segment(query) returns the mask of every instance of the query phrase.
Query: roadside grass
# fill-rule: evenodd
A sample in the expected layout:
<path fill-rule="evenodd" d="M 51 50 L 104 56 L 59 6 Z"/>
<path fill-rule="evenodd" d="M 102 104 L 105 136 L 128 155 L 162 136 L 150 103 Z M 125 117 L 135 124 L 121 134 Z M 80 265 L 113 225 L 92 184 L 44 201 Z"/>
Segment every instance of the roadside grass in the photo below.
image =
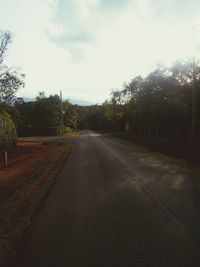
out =
<path fill-rule="evenodd" d="M 71 150 L 72 145 L 62 140 L 63 141 L 44 142 L 34 141 L 24 142 L 20 142 L 14 150 L 9 152 L 10 156 L 9 166 L 4 170 L 0 164 L 0 266 L 4 265 L 7 259 L 15 250 L 17 246 L 23 238 L 26 230 L 33 220 L 35 213 L 41 202 L 55 180 L 58 173 Z"/>
<path fill-rule="evenodd" d="M 81 131 L 73 131 L 69 133 L 65 133 L 65 136 L 75 136 L 75 137 L 80 135 Z"/>

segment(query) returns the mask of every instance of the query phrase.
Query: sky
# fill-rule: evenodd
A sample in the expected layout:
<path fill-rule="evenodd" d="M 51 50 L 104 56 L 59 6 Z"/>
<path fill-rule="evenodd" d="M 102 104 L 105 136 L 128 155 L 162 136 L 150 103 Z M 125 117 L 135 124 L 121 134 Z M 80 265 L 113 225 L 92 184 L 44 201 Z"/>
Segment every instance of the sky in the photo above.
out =
<path fill-rule="evenodd" d="M 19 91 L 18 95 L 26 97 L 35 97 L 41 91 L 45 91 L 46 95 L 57 94 L 62 90 L 63 97 L 90 101 L 96 103 L 100 103 L 108 98 L 113 89 L 120 89 L 124 83 L 139 75 L 145 76 L 160 62 L 169 65 L 177 59 L 190 57 L 194 52 L 198 54 L 200 26 L 200 0 L 87 0 L 0 0 L 0 31 L 11 31 L 13 41 L 8 50 L 5 62 L 9 67 L 11 66 L 26 74 L 25 87 Z M 195 29 L 195 47 L 193 39 L 193 25 Z"/>

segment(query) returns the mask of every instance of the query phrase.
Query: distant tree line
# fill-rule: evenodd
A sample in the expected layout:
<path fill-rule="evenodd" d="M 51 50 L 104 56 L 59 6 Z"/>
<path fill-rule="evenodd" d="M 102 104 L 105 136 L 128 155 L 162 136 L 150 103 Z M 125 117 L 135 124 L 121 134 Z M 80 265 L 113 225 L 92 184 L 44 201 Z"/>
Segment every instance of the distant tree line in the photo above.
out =
<path fill-rule="evenodd" d="M 68 100 L 62 101 L 62 109 L 61 106 L 61 101 L 60 96 L 56 95 L 45 96 L 45 92 L 40 92 L 35 101 L 25 102 L 23 98 L 16 98 L 12 107 L 10 107 L 10 112 L 17 128 L 18 135 L 21 136 L 46 135 L 60 135 L 77 130 L 79 128 L 86 128 L 82 125 L 84 121 L 83 114 L 82 110 L 83 108 L 76 105 L 72 105 Z"/>
<path fill-rule="evenodd" d="M 189 142 L 193 137 L 196 142 L 200 130 L 200 66 L 198 61 L 194 66 L 193 60 L 185 62 L 181 61 L 175 62 L 170 68 L 160 65 L 157 68 L 144 78 L 140 76 L 135 77 L 129 82 L 124 84 L 120 90 L 113 90 L 110 100 L 104 102 L 102 106 L 97 106 L 92 108 L 89 117 L 89 124 L 92 129 L 108 131 L 126 131 L 136 135 L 145 136 L 167 142 Z M 195 87 L 195 95 L 193 91 L 193 82 Z M 192 127 L 192 123 L 195 123 L 194 127 Z M 192 132 L 194 129 L 195 133 Z"/>

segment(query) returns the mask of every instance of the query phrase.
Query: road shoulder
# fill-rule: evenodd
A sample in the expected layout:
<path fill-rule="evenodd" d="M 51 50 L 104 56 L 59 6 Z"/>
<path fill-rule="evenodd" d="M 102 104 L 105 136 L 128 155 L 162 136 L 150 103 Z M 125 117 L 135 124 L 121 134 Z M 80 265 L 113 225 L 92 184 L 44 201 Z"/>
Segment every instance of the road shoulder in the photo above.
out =
<path fill-rule="evenodd" d="M 71 152 L 72 146 L 71 142 L 64 140 L 66 139 L 59 140 L 45 142 L 28 140 L 30 141 L 24 143 L 20 142 L 21 148 L 17 147 L 17 151 L 15 155 L 15 160 L 10 162 L 10 164 L 7 169 L 1 169 L 0 176 L 0 190 L 1 194 L 0 215 L 0 260 L 1 266 L 6 265 L 7 259 L 11 257 L 23 239 L 24 235 L 34 219 L 35 215 L 37 211 L 55 180 L 65 161 Z"/>

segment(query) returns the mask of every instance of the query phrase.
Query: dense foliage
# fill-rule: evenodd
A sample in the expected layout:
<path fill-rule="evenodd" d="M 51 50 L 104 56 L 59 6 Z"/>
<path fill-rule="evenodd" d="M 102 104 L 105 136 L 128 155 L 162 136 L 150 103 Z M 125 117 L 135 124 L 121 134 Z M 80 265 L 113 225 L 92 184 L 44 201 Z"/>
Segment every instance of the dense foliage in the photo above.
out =
<path fill-rule="evenodd" d="M 4 148 L 9 146 L 12 145 L 16 144 L 17 135 L 16 132 L 15 126 L 12 119 L 11 118 L 9 114 L 5 112 L 1 112 L 0 115 L 0 148 Z"/>
<path fill-rule="evenodd" d="M 29 135 L 27 136 L 36 135 L 52 135 L 63 134 L 64 129 L 61 120 L 60 98 L 57 95 L 48 97 L 45 96 L 44 92 L 40 92 L 38 96 L 35 101 L 31 102 L 26 102 L 21 98 L 17 98 L 15 102 L 13 107 L 10 108 L 10 111 L 15 122 L 19 135 Z"/>
<path fill-rule="evenodd" d="M 24 85 L 23 78 L 24 78 L 24 74 L 22 74 L 18 73 L 15 69 L 11 68 L 10 68 L 4 64 L 4 60 L 8 47 L 11 42 L 11 34 L 8 32 L 3 32 L 5 33 L 0 33 L 0 105 L 6 107 L 6 106 L 11 104 L 16 92 L 17 92 L 20 87 Z"/>
<path fill-rule="evenodd" d="M 21 98 L 17 98 L 15 102 L 13 107 L 10 107 L 10 112 L 15 122 L 19 135 L 29 135 L 27 136 L 36 135 L 62 135 L 65 133 L 70 132 L 78 128 L 82 128 L 81 123 L 83 124 L 84 118 L 83 120 L 84 113 L 81 107 L 74 105 L 70 104 L 67 100 L 63 101 L 61 106 L 61 98 L 57 95 L 51 95 L 48 97 L 46 97 L 44 92 L 40 92 L 35 101 L 30 102 L 26 102 Z"/>
<path fill-rule="evenodd" d="M 16 138 L 17 138 L 15 126 L 11 117 L 6 111 L 7 110 L 8 112 L 10 105 L 11 105 L 14 98 L 15 94 L 20 87 L 24 85 L 23 79 L 24 75 L 20 74 L 15 70 L 11 68 L 9 68 L 4 64 L 4 60 L 8 46 L 11 42 L 11 34 L 8 32 L 3 32 L 5 33 L 0 33 L 0 148 L 5 147 L 12 145 L 16 143 Z"/>
<path fill-rule="evenodd" d="M 195 131 L 194 138 L 197 137 L 200 127 L 200 105 L 198 105 L 200 96 L 200 79 L 199 64 L 193 65 L 192 61 L 186 62 L 177 62 L 170 68 L 160 65 L 146 77 L 137 76 L 129 82 L 125 84 L 122 89 L 113 91 L 110 100 L 105 102 L 102 106 L 97 106 L 92 109 L 89 117 L 90 127 L 98 130 L 121 131 L 126 130 L 135 134 L 151 136 L 153 138 L 171 141 L 189 141 L 192 137 L 192 123 L 195 123 Z M 193 81 L 195 88 L 195 93 L 193 90 Z M 194 76 L 192 71 L 195 71 Z M 194 106 L 196 107 L 194 111 Z"/>

